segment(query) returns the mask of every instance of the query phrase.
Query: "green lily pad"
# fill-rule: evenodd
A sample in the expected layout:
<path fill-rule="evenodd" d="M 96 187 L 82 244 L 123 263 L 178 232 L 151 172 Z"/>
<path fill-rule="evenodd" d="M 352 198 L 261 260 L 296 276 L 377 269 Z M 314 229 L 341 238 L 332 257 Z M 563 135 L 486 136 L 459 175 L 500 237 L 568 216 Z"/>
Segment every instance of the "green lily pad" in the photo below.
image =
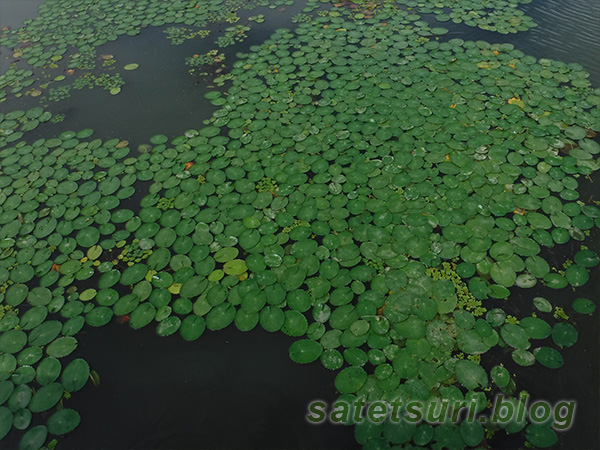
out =
<path fill-rule="evenodd" d="M 13 420 L 13 415 L 11 411 L 3 405 L 0 409 L 0 439 L 3 439 L 7 435 L 10 430 L 12 426 Z"/>
<path fill-rule="evenodd" d="M 178 317 L 174 316 L 170 316 L 160 322 L 157 327 L 157 334 L 161 336 L 168 336 L 173 334 L 178 331 L 181 325 L 181 321 Z"/>
<path fill-rule="evenodd" d="M 232 305 L 227 303 L 223 303 L 218 305 L 211 309 L 206 317 L 206 324 L 207 328 L 213 331 L 220 330 L 225 328 L 232 323 L 235 317 L 236 313 L 236 308 Z"/>
<path fill-rule="evenodd" d="M 474 447 L 478 446 L 482 441 L 485 435 L 485 431 L 481 423 L 477 422 L 463 421 L 460 425 L 460 435 L 465 443 L 469 446 Z"/>
<path fill-rule="evenodd" d="M 553 327 L 552 332 L 552 338 L 555 344 L 560 347 L 570 347 L 575 344 L 578 338 L 578 333 L 574 326 L 568 323 L 564 322 L 559 322 Z"/>
<path fill-rule="evenodd" d="M 515 324 L 509 323 L 505 323 L 501 330 L 501 335 L 505 342 L 512 347 L 519 349 L 528 349 L 530 345 L 529 336 L 526 332 L 521 326 Z"/>
<path fill-rule="evenodd" d="M 142 263 L 138 263 L 125 269 L 122 274 L 119 281 L 123 285 L 133 285 L 139 282 L 144 279 L 149 270 L 147 265 Z"/>
<path fill-rule="evenodd" d="M 46 411 L 50 409 L 58 403 L 63 396 L 64 390 L 61 384 L 57 383 L 51 383 L 41 387 L 41 388 L 35 392 L 29 404 L 29 408 L 33 413 Z"/>
<path fill-rule="evenodd" d="M 502 388 L 506 387 L 510 381 L 510 374 L 506 368 L 502 366 L 494 366 L 491 371 L 491 377 L 495 384 Z"/>
<path fill-rule="evenodd" d="M 15 357 L 11 354 L 0 354 L 0 380 L 6 380 L 11 376 L 15 369 L 17 365 L 17 361 Z"/>
<path fill-rule="evenodd" d="M 574 287 L 579 287 L 584 285 L 589 279 L 589 274 L 587 270 L 584 266 L 579 265 L 575 264 L 568 267 L 565 273 L 565 276 L 568 282 Z"/>
<path fill-rule="evenodd" d="M 19 330 L 12 330 L 5 332 L 0 335 L 0 352 L 10 353 L 12 354 L 20 352 L 25 346 L 27 342 L 27 335 L 23 331 Z"/>
<path fill-rule="evenodd" d="M 143 303 L 138 306 L 131 313 L 129 322 L 130 326 L 134 329 L 138 329 L 143 327 L 147 325 L 154 319 L 156 312 L 156 308 L 152 305 L 148 303 Z"/>
<path fill-rule="evenodd" d="M 19 443 L 19 450 L 38 450 L 42 448 L 47 439 L 48 431 L 46 427 L 42 425 L 38 425 L 30 429 L 24 434 Z"/>
<path fill-rule="evenodd" d="M 548 323 L 541 319 L 536 317 L 526 317 L 521 320 L 520 325 L 532 339 L 543 339 L 547 337 L 551 334 L 552 330 L 551 326 Z"/>
<path fill-rule="evenodd" d="M 593 314 L 597 306 L 591 300 L 584 298 L 579 298 L 573 301 L 573 309 L 577 312 L 583 314 Z"/>
<path fill-rule="evenodd" d="M 71 392 L 75 392 L 83 388 L 88 380 L 90 373 L 90 367 L 87 362 L 80 358 L 78 358 L 70 362 L 63 372 L 61 378 L 61 382 L 66 391 Z"/>
<path fill-rule="evenodd" d="M 364 385 L 367 380 L 367 374 L 364 369 L 357 367 L 348 367 L 339 372 L 335 379 L 335 388 L 341 393 L 351 394 L 357 392 Z"/>
<path fill-rule="evenodd" d="M 181 323 L 180 329 L 180 333 L 183 339 L 187 341 L 192 341 L 198 339 L 203 333 L 206 327 L 205 319 L 203 317 L 191 315 L 185 318 Z"/>
<path fill-rule="evenodd" d="M 77 232 L 76 239 L 78 244 L 85 248 L 89 248 L 95 245 L 99 240 L 100 236 L 99 229 L 92 227 L 87 227 Z"/>
<path fill-rule="evenodd" d="M 561 368 L 564 362 L 563 358 L 560 353 L 553 349 L 549 347 L 542 347 L 536 348 L 533 352 L 535 359 L 543 365 L 547 367 L 553 369 Z"/>
<path fill-rule="evenodd" d="M 516 281 L 516 273 L 512 265 L 512 263 L 509 259 L 509 261 L 501 261 L 493 263 L 490 269 L 490 275 L 494 281 L 500 285 L 508 288 L 514 285 Z"/>
<path fill-rule="evenodd" d="M 455 370 L 458 381 L 466 388 L 470 390 L 480 387 L 486 387 L 488 383 L 488 379 L 486 371 L 481 366 L 470 360 L 459 360 L 455 366 Z"/>
<path fill-rule="evenodd" d="M 54 435 L 64 435 L 74 430 L 79 424 L 81 420 L 80 415 L 73 409 L 66 408 L 56 412 L 48 419 L 47 426 L 49 432 Z"/>
<path fill-rule="evenodd" d="M 42 323 L 46 318 L 48 314 L 48 309 L 44 306 L 35 306 L 23 314 L 20 321 L 19 325 L 22 330 L 30 330 L 36 327 Z"/>
<path fill-rule="evenodd" d="M 285 321 L 285 315 L 281 308 L 274 306 L 267 306 L 260 311 L 259 320 L 260 324 L 266 331 L 271 332 L 275 332 L 280 330 L 283 325 Z"/>
<path fill-rule="evenodd" d="M 542 297 L 535 297 L 533 300 L 534 305 L 537 310 L 543 312 L 550 312 L 554 309 L 553 308 L 550 302 L 546 299 Z"/>
<path fill-rule="evenodd" d="M 322 352 L 320 359 L 324 367 L 330 370 L 337 370 L 341 368 L 344 363 L 344 359 L 342 355 L 338 350 L 333 349 L 329 349 Z"/>
<path fill-rule="evenodd" d="M 319 358 L 323 350 L 321 345 L 317 342 L 313 340 L 308 339 L 304 339 L 295 342 L 291 345 L 289 350 L 290 358 L 295 362 L 301 364 L 306 364 L 314 361 Z"/>
<path fill-rule="evenodd" d="M 107 306 L 97 306 L 85 315 L 85 320 L 87 324 L 94 327 L 98 327 L 103 326 L 109 323 L 112 318 L 113 314 L 113 310 Z"/>
<path fill-rule="evenodd" d="M 586 130 L 583 128 L 575 126 L 572 126 L 565 129 L 565 135 L 571 139 L 575 140 L 579 140 L 585 138 L 586 136 Z"/>
<path fill-rule="evenodd" d="M 530 424 L 526 429 L 526 437 L 528 441 L 536 447 L 543 448 L 547 448 L 551 447 L 557 443 L 558 437 L 556 433 L 548 426 L 544 425 Z"/>
<path fill-rule="evenodd" d="M 240 275 L 245 272 L 247 269 L 245 261 L 237 259 L 232 260 L 228 261 L 224 264 L 223 269 L 226 274 L 231 275 Z"/>
<path fill-rule="evenodd" d="M 216 252 L 214 256 L 215 261 L 222 263 L 226 263 L 235 259 L 239 253 L 239 249 L 232 247 L 225 247 Z"/>
<path fill-rule="evenodd" d="M 36 381 L 41 385 L 46 385 L 53 382 L 57 379 L 61 372 L 62 368 L 61 364 L 59 360 L 53 357 L 47 357 L 39 364 L 36 370 Z"/>
<path fill-rule="evenodd" d="M 67 356 L 73 352 L 77 346 L 77 341 L 74 337 L 68 336 L 63 336 L 65 337 L 60 337 L 50 343 L 46 349 L 46 353 L 50 356 L 57 358 L 61 358 Z"/>

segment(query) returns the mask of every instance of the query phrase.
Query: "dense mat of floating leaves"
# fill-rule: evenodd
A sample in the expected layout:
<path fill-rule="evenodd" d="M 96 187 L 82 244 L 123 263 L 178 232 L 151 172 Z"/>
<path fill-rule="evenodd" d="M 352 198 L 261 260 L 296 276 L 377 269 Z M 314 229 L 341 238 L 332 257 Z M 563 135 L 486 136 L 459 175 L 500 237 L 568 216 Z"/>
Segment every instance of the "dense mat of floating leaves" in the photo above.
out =
<path fill-rule="evenodd" d="M 219 22 L 234 22 L 240 19 L 235 13 L 241 8 L 251 9 L 260 6 L 274 7 L 293 4 L 293 0 L 214 0 L 203 2 L 181 0 L 173 2 L 153 1 L 130 1 L 116 9 L 110 0 L 47 0 L 40 6 L 39 17 L 27 21 L 23 27 L 14 30 L 7 27 L 0 32 L 0 44 L 11 50 L 13 66 L 0 76 L 0 103 L 10 94 L 40 96 L 47 90 L 48 100 L 58 100 L 68 97 L 70 88 L 80 89 L 84 84 L 90 87 L 97 83 L 113 94 L 119 94 L 121 81 L 118 74 L 115 80 L 105 74 L 103 78 L 79 81 L 79 84 L 69 84 L 63 73 L 65 65 L 72 69 L 92 70 L 97 63 L 96 48 L 123 35 L 135 36 L 148 26 L 178 25 L 166 30 L 173 42 L 180 43 L 187 39 L 208 34 L 207 24 Z M 533 20 L 517 8 L 518 4 L 528 3 L 532 0 L 522 0 L 510 3 L 501 0 L 460 2 L 450 1 L 415 2 L 410 0 L 401 0 L 396 3 L 390 2 L 360 0 L 356 2 L 344 0 L 333 4 L 335 10 L 341 8 L 352 11 L 351 18 L 356 21 L 371 17 L 382 9 L 409 10 L 414 21 L 419 18 L 418 14 L 434 14 L 437 21 L 459 23 L 505 34 L 523 31 L 535 26 Z M 227 33 L 216 41 L 219 47 L 234 44 L 237 33 L 231 35 Z M 311 12 L 329 1 L 308 1 L 303 12 Z M 60 70 L 60 75 L 54 76 L 50 70 L 42 79 L 31 70 L 37 68 Z M 258 23 L 264 22 L 264 15 L 250 16 L 249 20 Z M 126 71 L 136 63 L 131 63 L 125 66 Z M 333 15 L 341 15 L 336 10 Z M 311 18 L 306 13 L 302 17 Z"/>
<path fill-rule="evenodd" d="M 440 22 L 464 23 L 466 25 L 504 34 L 515 33 L 528 30 L 536 25 L 533 19 L 525 14 L 517 7 L 521 4 L 529 4 L 532 0 L 523 0 L 512 2 L 507 2 L 500 0 L 475 0 L 471 1 L 439 0 L 418 1 L 406 0 L 397 0 L 396 4 L 415 15 L 420 14 L 434 14 L 435 19 Z M 339 2 L 333 2 L 334 6 L 338 8 L 351 7 L 353 12 L 350 17 L 356 20 L 373 17 L 383 2 L 359 0 L 354 2 L 350 0 L 343 0 Z"/>
<path fill-rule="evenodd" d="M 127 141 L 94 139 L 92 130 L 66 131 L 56 137 L 29 142 L 26 132 L 51 116 L 39 108 L 1 114 L 0 159 L 0 438 L 12 429 L 23 430 L 22 448 L 40 448 L 49 435 L 67 434 L 80 423 L 77 412 L 57 407 L 64 395 L 83 388 L 91 370 L 82 359 L 66 359 L 77 350 L 77 333 L 85 326 L 103 326 L 115 316 L 128 316 L 131 328 L 154 326 L 161 336 L 179 333 L 186 341 L 233 324 L 243 331 L 259 327 L 299 338 L 290 348 L 290 357 L 301 364 L 319 360 L 328 369 L 339 370 L 335 385 L 343 397 L 377 399 L 481 398 L 484 409 L 488 385 L 512 395 L 516 387 L 507 370 L 498 364 L 488 373 L 475 361 L 496 346 L 508 347 L 515 363 L 560 368 L 563 359 L 557 348 L 574 345 L 578 332 L 541 296 L 534 300 L 538 316 L 511 318 L 491 300 L 508 298 L 511 289 L 582 287 L 599 257 L 582 245 L 564 271 L 545 260 L 543 250 L 573 240 L 580 243 L 600 222 L 600 209 L 579 199 L 578 178 L 597 170 L 600 147 L 592 137 L 600 127 L 599 92 L 591 89 L 581 66 L 528 57 L 511 46 L 458 40 L 425 42 L 442 32 L 405 13 L 381 14 L 362 23 L 323 16 L 293 32 L 281 30 L 234 66 L 233 84 L 226 94 L 210 93 L 207 98 L 220 107 L 207 126 L 172 139 L 160 134 L 133 151 Z M 357 425 L 356 440 L 372 449 L 402 444 L 435 448 L 477 446 L 483 437 L 483 426 Z M 557 438 L 550 428 L 529 425 L 525 437 L 537 447 L 551 446 Z M 122 206 L 144 184 L 150 191 L 133 210 Z M 595 311 L 592 301 L 577 298 L 572 309 L 585 314 Z M 512 425 L 505 430 L 514 434 L 524 427 Z"/>

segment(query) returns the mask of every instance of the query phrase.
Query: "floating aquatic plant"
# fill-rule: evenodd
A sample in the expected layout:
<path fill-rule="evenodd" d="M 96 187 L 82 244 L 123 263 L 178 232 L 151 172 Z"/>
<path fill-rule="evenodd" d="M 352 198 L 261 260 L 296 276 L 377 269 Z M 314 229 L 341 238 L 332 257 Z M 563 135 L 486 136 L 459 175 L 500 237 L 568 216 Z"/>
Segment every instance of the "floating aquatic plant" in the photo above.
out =
<path fill-rule="evenodd" d="M 508 350 L 504 365 L 562 367 L 562 348 L 573 346 L 579 337 L 571 317 L 594 312 L 594 302 L 584 298 L 556 306 L 541 296 L 533 298 L 536 314 L 523 314 L 510 292 L 538 287 L 540 293 L 583 287 L 600 260 L 584 243 L 590 230 L 600 226 L 600 208 L 579 196 L 580 181 L 597 170 L 600 146 L 594 138 L 600 127 L 600 92 L 591 88 L 582 66 L 527 56 L 509 44 L 431 39 L 446 32 L 384 3 L 363 24 L 350 9 L 326 13 L 292 31 L 280 29 L 269 40 L 239 58 L 228 75 L 233 83 L 225 95 L 213 90 L 206 98 L 219 108 L 206 126 L 171 139 L 159 133 L 134 154 L 125 139 L 94 140 L 92 130 L 66 131 L 55 137 L 35 140 L 26 134 L 53 116 L 39 107 L 0 115 L 0 439 L 13 428 L 23 432 L 21 447 L 39 448 L 52 436 L 67 434 L 80 424 L 79 414 L 68 407 L 68 397 L 97 376 L 80 357 L 64 365 L 60 359 L 77 354 L 77 334 L 86 326 L 100 327 L 121 316 L 135 329 L 152 325 L 161 336 L 176 334 L 189 341 L 232 324 L 244 332 L 258 327 L 298 338 L 288 353 L 301 365 L 317 361 L 337 373 L 335 385 L 342 399 L 479 399 L 482 412 L 490 395 L 500 391 L 517 398 L 518 379 L 488 355 L 500 345 Z M 356 440 L 370 449 L 404 444 L 428 448 L 478 448 L 488 430 L 483 424 L 404 427 L 390 422 L 375 426 L 366 422 L 356 426 Z M 530 444 L 545 448 L 557 442 L 556 433 L 546 425 L 505 425 L 506 433 L 521 433 Z M 138 208 L 125 208 L 121 202 L 134 196 L 140 180 L 151 183 Z M 574 254 L 557 263 L 547 255 L 569 242 Z M 114 13 L 102 1 L 88 8 L 98 21 Z M 42 424 L 33 417 L 43 413 L 49 418 Z M 159 4 L 148 8 L 158 15 Z M 158 17 L 151 24 L 167 23 Z"/>

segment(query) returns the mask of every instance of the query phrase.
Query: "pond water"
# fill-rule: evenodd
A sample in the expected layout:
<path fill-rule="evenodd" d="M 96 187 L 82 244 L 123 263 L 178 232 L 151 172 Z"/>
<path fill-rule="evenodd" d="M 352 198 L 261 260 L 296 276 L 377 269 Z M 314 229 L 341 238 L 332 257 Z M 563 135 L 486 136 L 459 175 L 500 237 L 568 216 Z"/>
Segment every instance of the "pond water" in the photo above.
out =
<path fill-rule="evenodd" d="M 219 332 L 206 330 L 200 339 L 188 343 L 178 335 L 159 337 L 154 324 L 135 331 L 115 318 L 99 328 L 86 325 L 76 334 L 78 349 L 63 360 L 63 370 L 73 358 L 83 358 L 99 376 L 99 386 L 88 385 L 60 403 L 78 412 L 82 421 L 74 431 L 58 438 L 60 449 L 273 448 L 359 448 L 353 427 L 332 424 L 310 425 L 304 420 L 307 404 L 316 398 L 333 403 L 339 390 L 338 370 L 327 370 L 319 361 L 298 365 L 288 355 L 289 346 L 299 339 L 279 332 L 269 333 L 259 326 L 248 332 L 240 332 L 233 323 Z M 227 33 L 226 28 L 240 24 L 250 25 L 243 40 L 219 50 L 226 58 L 222 74 L 230 73 L 236 60 L 256 51 L 259 46 L 281 28 L 297 28 L 296 19 L 307 7 L 303 2 L 238 11 L 239 23 L 209 23 L 210 39 L 190 38 L 175 46 L 165 36 L 172 24 L 145 27 L 136 35 L 123 35 L 98 47 L 96 55 L 109 55 L 124 82 L 116 96 L 99 87 L 70 90 L 68 97 L 53 102 L 45 95 L 8 95 L 0 105 L 1 114 L 42 106 L 60 120 L 43 122 L 23 137 L 29 142 L 89 128 L 94 130 L 93 138 L 127 140 L 131 150 L 149 142 L 154 135 L 165 135 L 170 140 L 190 131 L 202 129 L 221 105 L 204 97 L 217 90 L 226 91 L 233 83 L 225 79 L 221 87 L 211 80 L 219 74 L 193 77 L 184 61 L 192 55 L 204 55 L 215 47 L 213 41 Z M 579 450 L 597 448 L 600 441 L 600 364 L 598 315 L 579 314 L 571 309 L 574 298 L 588 298 L 597 305 L 600 274 L 596 266 L 584 287 L 556 290 L 545 287 L 522 289 L 508 283 L 509 299 L 490 299 L 487 308 L 502 308 L 519 318 L 535 313 L 551 322 L 553 317 L 533 308 L 533 297 L 545 297 L 552 305 L 565 308 L 578 332 L 577 344 L 560 349 L 565 365 L 557 370 L 538 364 L 522 368 L 511 359 L 510 349 L 495 347 L 483 356 L 481 365 L 488 371 L 502 362 L 515 377 L 518 389 L 526 389 L 535 399 L 576 399 L 577 411 L 572 430 L 560 434 L 554 448 Z M 594 87 L 600 87 L 600 6 L 591 0 L 547 1 L 536 0 L 518 7 L 538 24 L 536 28 L 509 34 L 500 34 L 461 24 L 435 22 L 435 16 L 426 11 L 420 19 L 450 30 L 438 36 L 441 43 L 454 38 L 495 43 L 508 43 L 528 55 L 582 65 Z M 19 28 L 27 18 L 36 18 L 39 1 L 0 0 L 0 27 Z M 540 254 L 557 268 L 579 250 L 579 243 L 573 240 Z M 598 198 L 598 173 L 578 178 L 579 199 L 589 204 Z M 135 192 L 120 205 L 139 214 L 141 198 L 152 188 L 151 179 L 139 177 Z M 488 440 L 490 448 L 515 448 L 522 443 L 524 433 L 506 436 L 501 431 Z M 0 76 L 10 69 L 29 67 L 24 61 L 13 61 L 15 53 L 4 46 L 0 48 Z M 24 432 L 13 428 L 0 443 L 0 448 L 17 448 Z M 597 253 L 600 249 L 600 237 L 597 226 L 592 226 L 584 244 Z M 98 284 L 98 272 L 87 281 L 75 282 L 79 293 Z M 43 411 L 30 422 L 33 427 L 47 422 L 51 412 Z M 110 64 L 83 72 L 116 74 Z M 45 68 L 33 68 L 34 77 L 50 81 Z M 349 6 L 349 1 L 333 6 L 322 1 L 321 10 Z M 247 21 L 260 13 L 265 16 L 264 22 Z M 121 297 L 131 292 L 128 286 L 119 286 Z M 132 62 L 140 66 L 134 70 L 121 69 Z M 59 73 L 71 77 L 59 61 Z M 77 68 L 72 81 L 82 76 Z M 543 344 L 553 346 L 550 337 Z M 311 309 L 305 315 L 312 321 Z M 367 363 L 368 371 L 376 366 Z"/>

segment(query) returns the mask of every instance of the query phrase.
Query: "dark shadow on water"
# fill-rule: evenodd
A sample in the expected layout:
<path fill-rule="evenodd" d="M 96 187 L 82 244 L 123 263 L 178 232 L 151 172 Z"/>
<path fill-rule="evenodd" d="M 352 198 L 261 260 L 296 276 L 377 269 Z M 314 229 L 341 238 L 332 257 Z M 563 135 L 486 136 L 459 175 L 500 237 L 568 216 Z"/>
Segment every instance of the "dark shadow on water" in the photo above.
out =
<path fill-rule="evenodd" d="M 301 449 L 306 448 L 343 449 L 356 448 L 352 428 L 327 424 L 317 426 L 308 424 L 304 418 L 308 401 L 315 399 L 333 400 L 335 390 L 333 383 L 335 373 L 327 370 L 321 364 L 297 365 L 288 357 L 288 347 L 295 339 L 279 333 L 272 334 L 259 329 L 246 333 L 239 332 L 233 326 L 218 332 L 207 332 L 196 342 L 186 342 L 178 335 L 165 338 L 159 337 L 151 327 L 134 331 L 129 326 L 113 323 L 103 328 L 87 328 L 81 334 L 77 357 L 83 357 L 100 376 L 102 384 L 97 389 L 89 383 L 84 390 L 73 395 L 65 405 L 78 411 L 83 419 L 76 432 L 60 439 L 60 449 L 205 449 L 209 448 L 230 449 Z"/>

